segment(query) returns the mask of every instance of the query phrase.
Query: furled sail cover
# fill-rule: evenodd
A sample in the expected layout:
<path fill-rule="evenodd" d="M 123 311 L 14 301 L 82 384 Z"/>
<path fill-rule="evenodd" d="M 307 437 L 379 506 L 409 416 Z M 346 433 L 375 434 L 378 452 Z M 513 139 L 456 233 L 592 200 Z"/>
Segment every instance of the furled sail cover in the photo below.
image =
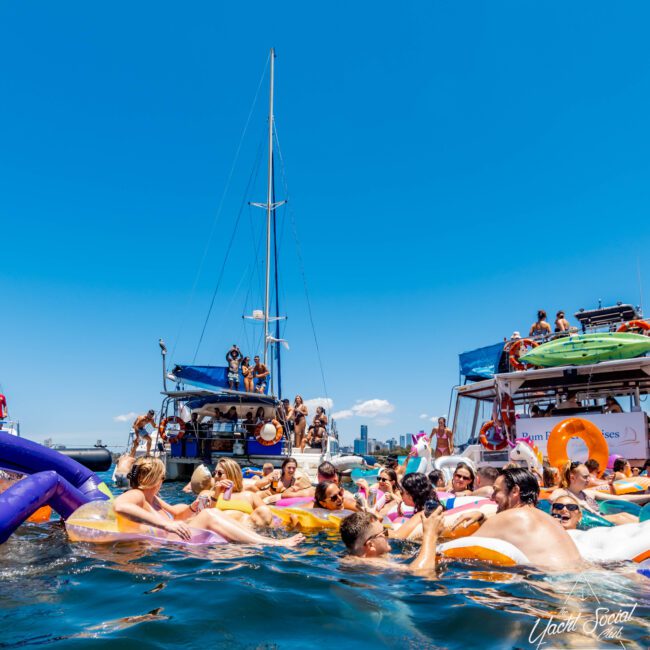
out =
<path fill-rule="evenodd" d="M 229 388 L 228 376 L 228 367 L 224 366 L 205 366 L 183 365 L 176 365 L 171 373 L 178 379 L 189 384 L 209 389 L 222 388 Z M 244 390 L 244 385 L 243 376 L 240 369 L 239 376 L 239 391 Z M 267 380 L 265 394 L 268 394 L 270 374 Z"/>
<path fill-rule="evenodd" d="M 501 371 L 499 367 L 504 348 L 504 343 L 499 343 L 494 345 L 459 354 L 460 372 L 468 381 L 476 381 L 493 378 L 495 374 Z"/>

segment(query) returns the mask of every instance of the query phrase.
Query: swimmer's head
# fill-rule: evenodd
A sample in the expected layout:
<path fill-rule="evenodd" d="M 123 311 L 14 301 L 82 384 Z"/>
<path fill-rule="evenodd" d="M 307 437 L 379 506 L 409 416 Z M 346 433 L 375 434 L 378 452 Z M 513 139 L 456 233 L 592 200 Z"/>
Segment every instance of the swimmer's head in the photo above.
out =
<path fill-rule="evenodd" d="M 315 505 L 330 510 L 339 510 L 343 508 L 344 502 L 344 490 L 336 483 L 329 481 L 323 481 L 316 486 L 314 495 Z"/>
<path fill-rule="evenodd" d="M 272 463 L 264 463 L 262 468 L 262 472 L 263 476 L 267 476 L 270 474 L 274 471 L 274 467 Z"/>
<path fill-rule="evenodd" d="M 572 494 L 565 492 L 553 500 L 551 504 L 551 516 L 557 519 L 562 526 L 567 530 L 575 530 L 581 519 L 581 507 L 577 498 Z"/>
<path fill-rule="evenodd" d="M 241 468 L 237 462 L 229 458 L 221 458 L 218 462 L 215 472 L 215 478 L 217 481 L 225 479 L 232 481 L 234 487 L 234 491 L 238 493 L 243 491 L 243 477 Z"/>
<path fill-rule="evenodd" d="M 493 488 L 493 499 L 497 504 L 497 512 L 499 512 L 526 505 L 536 505 L 538 498 L 540 489 L 537 479 L 533 473 L 526 469 L 518 467 L 503 470 L 495 482 Z"/>
<path fill-rule="evenodd" d="M 383 555 L 391 550 L 387 535 L 387 531 L 377 517 L 365 511 L 360 511 L 353 513 L 344 519 L 340 527 L 340 532 L 342 540 L 349 552 L 353 555 L 361 557 L 377 557 Z"/>
<path fill-rule="evenodd" d="M 133 489 L 151 489 L 161 485 L 165 477 L 165 467 L 160 459 L 152 457 L 141 457 L 135 461 L 131 470 L 128 475 L 130 487 Z"/>
<path fill-rule="evenodd" d="M 329 481 L 336 483 L 339 483 L 339 476 L 337 471 L 335 467 L 331 462 L 325 461 L 318 466 L 317 472 L 318 482 Z"/>

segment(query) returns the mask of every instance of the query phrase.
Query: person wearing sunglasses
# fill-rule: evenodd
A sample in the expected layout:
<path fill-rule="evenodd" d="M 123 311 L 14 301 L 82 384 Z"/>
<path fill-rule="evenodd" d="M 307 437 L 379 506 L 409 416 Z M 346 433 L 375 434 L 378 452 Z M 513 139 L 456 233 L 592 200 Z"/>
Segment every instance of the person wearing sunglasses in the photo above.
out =
<path fill-rule="evenodd" d="M 567 493 L 556 498 L 551 504 L 551 516 L 557 519 L 565 530 L 575 530 L 577 527 L 582 517 L 581 507 L 578 501 L 574 496 Z"/>
<path fill-rule="evenodd" d="M 258 493 L 244 489 L 242 470 L 238 463 L 229 458 L 221 458 L 218 462 L 213 475 L 214 482 L 209 494 L 214 506 L 224 511 L 237 511 L 252 514 L 255 509 L 265 505 Z"/>
<path fill-rule="evenodd" d="M 407 564 L 397 563 L 390 560 L 388 554 L 392 551 L 388 536 L 388 532 L 380 520 L 374 515 L 365 511 L 353 513 L 344 519 L 340 528 L 341 538 L 351 556 L 357 559 L 387 565 L 393 568 L 405 569 L 414 573 L 430 577 L 436 567 L 436 545 L 443 528 L 443 519 L 442 508 L 439 508 L 423 519 L 423 538 L 419 553 L 411 563 Z"/>
<path fill-rule="evenodd" d="M 597 501 L 614 500 L 620 500 L 629 501 L 641 505 L 650 501 L 650 494 L 628 495 L 616 495 L 587 488 L 590 478 L 590 473 L 585 464 L 577 461 L 572 461 L 565 464 L 560 473 L 560 488 L 551 493 L 551 501 L 568 492 L 578 500 L 582 509 L 600 515 Z M 617 525 L 638 522 L 638 518 L 626 512 L 621 513 L 601 515 L 609 521 Z"/>
<path fill-rule="evenodd" d="M 466 496 L 471 494 L 474 489 L 475 474 L 473 469 L 466 463 L 460 462 L 456 467 L 450 484 L 447 491 L 451 492 L 457 496 Z"/>
<path fill-rule="evenodd" d="M 354 511 L 358 509 L 354 499 L 351 504 L 345 501 L 345 491 L 336 483 L 329 481 L 325 481 L 318 484 L 315 489 L 314 502 L 302 507 L 311 508 L 323 508 L 329 510 L 335 511 L 344 509 Z"/>

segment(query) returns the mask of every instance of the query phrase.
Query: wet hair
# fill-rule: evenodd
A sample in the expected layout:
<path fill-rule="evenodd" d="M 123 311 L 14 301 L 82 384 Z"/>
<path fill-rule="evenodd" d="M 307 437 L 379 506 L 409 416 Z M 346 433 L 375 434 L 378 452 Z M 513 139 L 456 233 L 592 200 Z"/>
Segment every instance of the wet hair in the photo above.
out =
<path fill-rule="evenodd" d="M 142 457 L 136 460 L 127 476 L 129 480 L 129 484 L 132 489 L 143 489 L 152 488 L 165 479 L 165 467 L 163 463 L 160 459 L 152 457 Z"/>
<path fill-rule="evenodd" d="M 409 473 L 404 476 L 401 483 L 402 489 L 409 494 L 414 503 L 414 513 L 423 511 L 426 501 L 431 500 L 439 502 L 436 492 L 427 476 L 421 473 Z"/>
<path fill-rule="evenodd" d="M 494 484 L 499 474 L 499 472 L 497 468 L 490 466 L 485 466 L 477 469 L 477 474 L 481 479 L 481 486 Z"/>
<path fill-rule="evenodd" d="M 568 461 L 562 468 L 560 472 L 560 478 L 559 487 L 566 489 L 568 489 L 570 484 L 571 477 L 571 473 L 578 467 L 584 463 L 577 461 Z"/>
<path fill-rule="evenodd" d="M 470 465 L 464 462 L 459 462 L 455 468 L 454 472 L 460 469 L 465 469 L 469 471 L 471 478 L 471 480 L 466 489 L 470 490 L 474 490 L 474 484 L 476 476 L 475 472 Z"/>
<path fill-rule="evenodd" d="M 527 469 L 518 467 L 501 471 L 501 475 L 504 479 L 509 494 L 515 486 L 519 488 L 520 494 L 520 499 L 522 503 L 527 504 L 536 505 L 539 495 L 540 490 L 537 478 L 532 472 Z"/>
<path fill-rule="evenodd" d="M 591 473 L 595 471 L 597 472 L 600 470 L 600 466 L 598 462 L 594 459 L 588 459 L 585 463 L 585 465 L 589 471 Z"/>
<path fill-rule="evenodd" d="M 285 458 L 281 465 L 281 469 L 283 474 L 286 467 L 289 463 L 294 463 L 297 468 L 298 464 L 297 462 L 294 458 L 290 457 L 286 457 L 288 458 Z"/>
<path fill-rule="evenodd" d="M 319 465 L 317 469 L 318 474 L 326 479 L 333 479 L 334 477 L 338 478 L 338 473 L 334 465 L 327 461 L 325 461 Z"/>
<path fill-rule="evenodd" d="M 538 310 L 537 314 L 538 318 L 538 320 L 542 320 L 546 318 L 547 316 L 546 312 L 543 310 Z"/>
<path fill-rule="evenodd" d="M 618 458 L 614 461 L 613 466 L 613 468 L 612 468 L 614 472 L 624 472 L 626 464 L 627 464 L 627 460 L 623 458 Z"/>
<path fill-rule="evenodd" d="M 326 504 L 327 494 L 327 490 L 330 486 L 334 485 L 339 491 L 340 489 L 338 485 L 332 481 L 322 481 L 316 486 L 314 496 L 315 505 Z"/>
<path fill-rule="evenodd" d="M 428 475 L 429 481 L 435 489 L 441 480 L 445 484 L 445 479 L 444 474 L 441 470 L 437 469 L 433 469 Z"/>
<path fill-rule="evenodd" d="M 387 475 L 393 487 L 394 488 L 399 489 L 399 483 L 398 479 L 397 474 L 393 469 L 388 468 L 380 469 L 378 475 L 383 473 Z"/>
<path fill-rule="evenodd" d="M 227 479 L 232 481 L 234 485 L 234 491 L 238 493 L 243 491 L 243 477 L 241 468 L 237 462 L 229 458 L 221 458 L 217 464 L 217 468 L 222 467 Z"/>
<path fill-rule="evenodd" d="M 357 542 L 361 539 L 367 536 L 369 528 L 378 520 L 375 516 L 365 511 L 354 512 L 345 518 L 342 522 L 340 528 L 340 534 L 342 540 L 349 552 L 354 553 L 357 549 Z"/>
<path fill-rule="evenodd" d="M 559 477 L 559 473 L 556 467 L 549 467 L 545 466 L 543 469 L 543 484 L 544 488 L 552 488 L 557 487 Z"/>
<path fill-rule="evenodd" d="M 573 502 L 581 506 L 579 499 L 571 493 L 567 491 L 562 491 L 557 493 L 555 497 L 550 500 L 551 504 L 556 502 L 562 498 L 568 498 Z M 579 509 L 582 510 L 582 507 Z"/>

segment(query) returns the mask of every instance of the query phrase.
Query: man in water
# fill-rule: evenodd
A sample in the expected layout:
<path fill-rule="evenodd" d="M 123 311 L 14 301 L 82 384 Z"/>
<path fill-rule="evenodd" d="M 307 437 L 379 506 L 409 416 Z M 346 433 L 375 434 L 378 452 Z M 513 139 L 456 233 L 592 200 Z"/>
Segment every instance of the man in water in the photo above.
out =
<path fill-rule="evenodd" d="M 476 496 L 483 496 L 488 498 L 492 497 L 494 484 L 499 475 L 499 470 L 490 466 L 484 466 L 477 470 L 475 482 L 474 486 L 475 488 L 471 495 Z"/>
<path fill-rule="evenodd" d="M 428 517 L 423 517 L 423 534 L 421 548 L 415 560 L 408 565 L 399 565 L 389 560 L 386 555 L 392 550 L 388 538 L 388 531 L 376 516 L 365 511 L 355 512 L 344 519 L 340 528 L 341 537 L 351 556 L 368 561 L 380 562 L 392 568 L 404 568 L 418 574 L 430 575 L 436 569 L 436 547 L 438 539 L 444 528 L 442 508 L 438 508 Z"/>
<path fill-rule="evenodd" d="M 149 455 L 150 453 L 152 441 L 150 433 L 144 428 L 149 423 L 154 429 L 156 428 L 155 417 L 155 411 L 151 408 L 146 415 L 142 415 L 137 417 L 133 424 L 134 436 L 134 440 L 130 454 L 131 456 L 135 458 L 138 445 L 141 437 L 146 438 L 146 454 Z"/>
<path fill-rule="evenodd" d="M 510 468 L 502 471 L 501 475 L 495 481 L 492 498 L 497 504 L 497 514 L 489 518 L 474 535 L 481 538 L 490 537 L 509 542 L 520 550 L 532 564 L 542 568 L 557 570 L 574 570 L 583 564 L 583 559 L 571 538 L 555 519 L 535 507 L 539 494 L 539 485 L 534 473 L 522 468 Z"/>
<path fill-rule="evenodd" d="M 232 347 L 226 354 L 226 360 L 228 364 L 228 371 L 227 376 L 230 390 L 239 390 L 239 372 L 241 361 L 241 353 L 238 347 L 234 343 Z"/>
<path fill-rule="evenodd" d="M 265 393 L 268 380 L 270 373 L 268 369 L 264 364 L 260 362 L 260 357 L 255 355 L 254 360 L 255 364 L 253 370 L 253 375 L 255 383 L 255 392 L 263 394 Z"/>

